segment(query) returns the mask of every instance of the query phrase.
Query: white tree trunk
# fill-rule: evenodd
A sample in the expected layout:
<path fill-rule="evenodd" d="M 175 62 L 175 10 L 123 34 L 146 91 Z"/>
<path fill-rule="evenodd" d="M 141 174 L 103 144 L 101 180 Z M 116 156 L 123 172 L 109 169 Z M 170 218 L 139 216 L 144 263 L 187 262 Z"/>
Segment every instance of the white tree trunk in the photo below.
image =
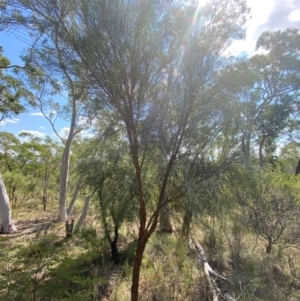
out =
<path fill-rule="evenodd" d="M 58 221 L 62 222 L 67 220 L 66 205 L 67 192 L 68 182 L 69 168 L 70 160 L 70 156 L 71 140 L 69 144 L 68 142 L 70 141 L 67 141 L 62 157 L 61 171 L 60 176 L 60 180 L 59 201 L 59 206 Z"/>
<path fill-rule="evenodd" d="M 59 202 L 59 206 L 58 221 L 62 222 L 66 221 L 67 217 L 66 205 L 67 195 L 68 184 L 69 174 L 70 159 L 71 145 L 75 136 L 76 121 L 77 111 L 77 106 L 76 101 L 77 100 L 73 99 L 72 115 L 70 129 L 65 145 L 62 157 L 61 171 L 60 175 L 60 179 Z"/>
<path fill-rule="evenodd" d="M 17 229 L 12 220 L 11 216 L 11 212 L 9 200 L 4 183 L 2 177 L 1 172 L 0 175 L 0 225 L 1 229 L 0 232 L 1 232 L 5 234 L 9 234 L 15 232 L 17 232 Z"/>
<path fill-rule="evenodd" d="M 85 202 L 84 206 L 83 211 L 75 227 L 75 231 L 78 231 L 81 227 L 87 216 L 90 202 L 90 196 L 87 196 L 85 200 Z"/>
<path fill-rule="evenodd" d="M 71 94 L 71 98 L 72 111 L 70 128 L 67 140 L 66 141 L 64 150 L 62 158 L 62 162 L 60 178 L 59 206 L 58 221 L 66 221 L 67 217 L 66 205 L 68 182 L 69 173 L 70 157 L 71 145 L 74 138 L 76 134 L 77 120 L 77 103 L 81 98 L 84 92 L 83 85 L 80 89 L 80 93 L 79 94 L 75 82 L 70 75 L 66 69 L 67 68 L 62 68 L 62 72 L 67 80 Z M 59 62 L 60 66 L 64 65 L 64 61 L 61 48 L 58 42 L 59 40 L 59 34 L 57 30 L 55 32 L 55 37 L 54 41 L 57 52 Z"/>
<path fill-rule="evenodd" d="M 67 212 L 67 217 L 70 217 L 72 213 L 73 209 L 74 206 L 77 199 L 77 198 L 82 186 L 82 177 L 80 177 L 76 186 L 74 194 L 72 199 L 66 212 Z"/>

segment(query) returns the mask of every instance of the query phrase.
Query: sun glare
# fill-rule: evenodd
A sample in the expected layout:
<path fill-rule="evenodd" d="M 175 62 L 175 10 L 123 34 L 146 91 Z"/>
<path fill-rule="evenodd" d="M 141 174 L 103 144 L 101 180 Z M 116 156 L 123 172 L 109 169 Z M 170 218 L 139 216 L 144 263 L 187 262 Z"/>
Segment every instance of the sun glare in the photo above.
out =
<path fill-rule="evenodd" d="M 192 19 L 190 23 L 190 24 L 186 30 L 186 35 L 188 35 L 193 29 L 195 25 L 199 12 L 201 7 L 205 5 L 209 0 L 200 0 L 197 2 L 197 6 Z M 180 65 L 184 56 L 185 51 L 185 47 L 183 44 L 181 47 L 181 53 L 180 58 L 178 62 L 178 65 Z M 189 4 L 195 3 L 196 2 L 190 1 Z"/>

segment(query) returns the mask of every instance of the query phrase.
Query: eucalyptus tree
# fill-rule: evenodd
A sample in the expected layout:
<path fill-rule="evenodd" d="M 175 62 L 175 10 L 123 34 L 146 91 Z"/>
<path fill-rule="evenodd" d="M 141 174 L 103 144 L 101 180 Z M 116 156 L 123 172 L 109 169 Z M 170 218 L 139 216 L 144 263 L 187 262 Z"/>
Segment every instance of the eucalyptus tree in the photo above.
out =
<path fill-rule="evenodd" d="M 5 132 L 0 132 L 0 153 L 1 171 L 6 184 L 7 191 L 10 199 L 16 207 L 18 202 L 22 202 L 27 198 L 34 197 L 37 191 L 41 187 L 43 187 L 43 199 L 47 199 L 47 193 L 50 187 L 53 188 L 53 178 L 57 176 L 56 170 L 59 169 L 59 165 L 57 161 L 58 155 L 61 154 L 59 145 L 53 141 L 49 136 L 44 139 L 35 137 L 27 133 L 22 133 L 18 136 L 23 140 L 19 140 L 16 136 L 11 133 Z"/>
<path fill-rule="evenodd" d="M 48 136 L 43 139 L 32 135 L 28 133 L 21 133 L 19 136 L 26 140 L 21 143 L 20 153 L 18 156 L 18 160 L 22 162 L 21 170 L 24 175 L 31 179 L 32 187 L 31 186 L 32 197 L 35 197 L 37 190 L 42 195 L 42 199 L 45 211 L 47 208 L 47 202 L 50 194 L 50 190 L 54 191 L 57 190 L 56 183 L 59 176 L 60 159 L 63 146 L 59 143 L 54 141 Z"/>
<path fill-rule="evenodd" d="M 32 88 L 36 91 L 35 100 L 35 104 L 50 123 L 55 133 L 64 145 L 64 150 L 62 155 L 60 173 L 59 205 L 58 220 L 63 222 L 67 217 L 66 202 L 68 193 L 68 189 L 71 147 L 74 138 L 88 129 L 92 127 L 93 111 L 89 106 L 89 94 L 85 82 L 85 78 L 87 74 L 85 67 L 79 57 L 68 44 L 62 33 L 61 29 L 65 24 L 59 20 L 70 20 L 76 10 L 76 3 L 71 1 L 54 1 L 48 3 L 42 0 L 38 1 L 14 0 L 7 5 L 8 12 L 6 16 L 7 22 L 12 27 L 19 27 L 23 28 L 23 34 L 27 34 L 27 39 L 31 39 L 28 55 L 23 57 L 25 61 L 30 61 L 31 68 L 27 73 Z M 61 133 L 57 127 L 56 122 L 58 118 L 65 120 L 69 123 L 69 127 L 65 133 Z"/>
<path fill-rule="evenodd" d="M 9 200 L 4 183 L 3 178 L 2 180 L 2 176 L 0 173 L 0 225 L 1 225 L 0 229 L 0 233 L 9 234 L 15 232 L 17 232 L 17 229 L 13 221 L 11 216 L 11 212 Z"/>
<path fill-rule="evenodd" d="M 264 161 L 264 152 L 271 153 L 275 141 L 289 125 L 291 116 L 293 112 L 297 111 L 297 99 L 299 94 L 300 84 L 299 78 L 300 74 L 300 61 L 299 57 L 300 41 L 300 37 L 299 30 L 290 28 L 283 31 L 271 32 L 266 32 L 261 35 L 257 42 L 257 50 L 262 51 L 262 54 L 257 54 L 230 67 L 223 74 L 223 87 L 227 94 L 231 94 L 236 96 L 236 106 L 234 107 L 236 118 L 236 125 L 239 129 L 242 154 L 246 163 L 249 163 L 251 148 L 254 138 L 258 144 L 260 165 L 262 166 Z"/>
<path fill-rule="evenodd" d="M 283 173 L 291 175 L 291 174 L 298 175 L 299 173 L 299 158 L 298 160 L 299 154 L 299 145 L 298 145 L 294 143 L 288 143 L 284 145 L 283 145 L 278 156 L 278 162 L 277 164 L 280 169 Z"/>
<path fill-rule="evenodd" d="M 18 115 L 20 113 L 26 110 L 21 102 L 22 98 L 30 95 L 24 87 L 23 83 L 14 76 L 8 73 L 8 70 L 10 65 L 10 61 L 2 55 L 2 48 L 0 48 L 0 121 L 4 121 L 5 118 Z M 9 200 L 3 180 L 1 173 L 0 174 L 0 226 L 3 233 L 11 233 L 17 231 L 17 229 L 14 224 L 11 217 L 11 213 Z"/>
<path fill-rule="evenodd" d="M 0 142 L 1 144 L 0 149 L 1 171 L 2 172 L 3 172 L 9 171 L 10 172 L 18 168 L 19 166 L 18 162 L 15 160 L 16 154 L 18 154 L 21 146 L 21 142 L 20 141 L 14 134 L 6 132 L 0 132 Z"/>
<path fill-rule="evenodd" d="M 38 61 L 44 64 L 42 77 L 48 77 L 47 73 L 51 68 L 50 64 L 54 63 L 54 68 L 58 68 L 56 76 L 52 74 L 50 76 L 51 80 L 50 84 L 51 88 L 50 91 L 43 86 L 41 94 L 37 98 L 36 104 L 50 123 L 55 133 L 62 142 L 64 146 L 64 150 L 62 155 L 60 173 L 59 205 L 58 220 L 63 221 L 67 218 L 66 203 L 68 192 L 68 187 L 70 163 L 71 148 L 74 138 L 82 133 L 92 126 L 93 113 L 88 107 L 88 96 L 84 82 L 79 79 L 80 75 L 74 73 L 74 69 L 80 69 L 79 65 L 74 60 L 71 62 L 67 53 L 60 49 L 60 45 L 56 43 L 53 48 L 43 46 L 40 50 L 42 56 L 41 60 L 44 60 L 43 56 L 46 52 L 53 59 L 57 55 L 57 62 L 50 62 L 47 57 L 44 62 Z M 57 117 L 68 121 L 70 126 L 65 133 L 60 133 L 55 124 Z M 59 95 L 57 99 L 51 97 L 53 85 Z M 64 94 L 68 95 L 66 100 Z M 64 58 L 62 54 L 66 55 Z M 36 80 L 35 76 L 32 77 Z M 38 77 L 41 78 L 40 74 Z"/>
<path fill-rule="evenodd" d="M 15 116 L 20 113 L 25 111 L 25 109 L 21 102 L 20 103 L 21 98 L 27 94 L 27 92 L 22 83 L 15 77 L 11 75 L 7 72 L 10 65 L 10 61 L 2 55 L 2 48 L 0 48 L 0 115 L 0 121 L 2 121 L 6 118 L 11 116 Z M 9 200 L 3 180 L 1 173 L 0 174 L 0 228 L 1 228 L 0 232 L 5 233 L 10 233 L 18 231 L 12 220 L 11 216 L 11 212 Z"/>
<path fill-rule="evenodd" d="M 22 133 L 19 135 L 23 141 L 21 141 L 11 133 L 0 132 L 0 143 L 1 141 L 0 153 L 1 171 L 6 184 L 7 191 L 10 199 L 14 206 L 19 206 L 25 200 L 36 196 L 41 192 L 45 207 L 49 189 L 57 190 L 57 188 L 54 189 L 53 185 L 58 175 L 55 171 L 59 169 L 58 156 L 60 153 L 59 145 L 53 141 L 49 136 L 44 139 L 33 136 L 27 133 Z"/>
<path fill-rule="evenodd" d="M 4 118 L 9 118 L 17 115 L 25 111 L 25 107 L 21 102 L 21 98 L 29 94 L 24 87 L 23 83 L 17 77 L 12 75 L 8 72 L 10 68 L 10 62 L 7 58 L 2 55 L 3 50 L 0 46 L 0 121 L 4 121 Z"/>
<path fill-rule="evenodd" d="M 40 150 L 40 162 L 42 166 L 40 172 L 41 177 L 42 197 L 43 204 L 44 210 L 47 210 L 47 205 L 49 200 L 53 195 L 57 188 L 57 178 L 59 177 L 59 173 L 61 153 L 63 152 L 63 146 L 59 143 L 55 141 L 48 136 L 41 141 L 42 147 Z"/>
<path fill-rule="evenodd" d="M 43 74 L 38 76 L 39 80 L 42 76 L 45 80 L 42 87 L 40 95 L 37 96 L 36 104 L 50 123 L 56 134 L 64 145 L 64 149 L 61 161 L 59 199 L 59 205 L 58 220 L 63 221 L 67 218 L 66 203 L 68 188 L 71 148 L 74 138 L 79 135 L 92 125 L 93 113 L 88 107 L 88 96 L 84 82 L 80 78 L 79 70 L 84 73 L 83 68 L 70 55 L 66 49 L 64 49 L 65 46 L 58 42 L 58 32 L 51 32 L 54 36 L 47 40 L 47 45 L 43 45 L 39 51 L 36 51 L 33 59 L 38 61 L 36 65 L 43 66 Z M 56 118 L 60 118 L 69 122 L 70 127 L 65 134 L 60 133 L 55 124 Z M 44 87 L 46 83 L 50 77 L 50 90 Z M 54 88 L 59 96 L 58 98 L 51 96 Z M 54 74 L 48 74 L 54 69 Z M 37 54 L 39 54 L 40 58 L 36 58 Z M 31 77 L 36 80 L 35 76 Z M 35 89 L 38 86 L 34 85 Z"/>

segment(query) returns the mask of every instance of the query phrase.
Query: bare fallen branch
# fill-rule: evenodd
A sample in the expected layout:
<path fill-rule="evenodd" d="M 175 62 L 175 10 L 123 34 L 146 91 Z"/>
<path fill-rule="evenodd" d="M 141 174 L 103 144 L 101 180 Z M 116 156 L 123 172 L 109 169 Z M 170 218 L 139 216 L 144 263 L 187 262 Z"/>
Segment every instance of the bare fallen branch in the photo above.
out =
<path fill-rule="evenodd" d="M 236 299 L 229 294 L 228 293 L 222 294 L 222 293 L 217 284 L 212 276 L 214 276 L 231 283 L 229 280 L 215 272 L 211 267 L 208 262 L 207 257 L 203 248 L 194 236 L 192 240 L 198 252 L 197 253 L 196 252 L 198 261 L 202 264 L 205 276 L 205 278 L 209 286 L 211 294 L 212 294 L 213 301 L 219 301 L 218 296 L 222 296 L 226 301 L 236 301 Z"/>

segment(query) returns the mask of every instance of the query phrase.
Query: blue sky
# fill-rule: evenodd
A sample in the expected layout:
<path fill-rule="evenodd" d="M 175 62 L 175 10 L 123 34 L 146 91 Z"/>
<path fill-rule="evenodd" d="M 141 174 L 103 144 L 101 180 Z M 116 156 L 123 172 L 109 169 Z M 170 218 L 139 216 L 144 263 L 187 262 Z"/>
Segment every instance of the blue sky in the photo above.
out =
<path fill-rule="evenodd" d="M 248 0 L 248 4 L 251 9 L 252 18 L 248 22 L 247 38 L 243 41 L 237 41 L 231 47 L 230 52 L 236 54 L 243 53 L 247 53 L 251 54 L 255 53 L 255 42 L 259 35 L 264 31 L 268 30 L 272 31 L 292 27 L 300 28 L 300 9 L 299 0 Z M 43 137 L 48 135 L 54 138 L 55 135 L 49 123 L 39 112 L 28 107 L 28 112 L 22 114 L 15 118 L 10 118 L 0 123 L 0 131 L 7 131 L 16 134 L 26 131 L 36 136 Z M 19 57 L 28 45 L 22 41 L 22 34 L 16 31 L 7 33 L 0 32 L 0 45 L 4 50 L 4 55 L 9 58 L 12 64 L 23 64 Z M 57 132 L 65 132 L 68 128 L 68 123 L 58 119 L 57 126 Z"/>
<path fill-rule="evenodd" d="M 48 120 L 42 115 L 40 111 L 35 109 L 28 105 L 26 105 L 27 112 L 11 118 L 7 118 L 0 123 L 0 131 L 10 132 L 17 135 L 23 132 L 28 132 L 35 136 L 42 138 L 50 136 L 56 140 L 56 136 L 50 125 Z M 29 46 L 22 41 L 21 34 L 17 31 L 5 33 L 6 32 L 0 32 L 0 44 L 3 48 L 3 52 L 4 56 L 10 60 L 12 65 L 24 65 L 20 57 L 25 49 Z M 68 128 L 68 123 L 62 120 L 58 119 L 56 122 L 56 128 L 59 133 L 64 134 Z M 66 101 L 63 98 L 62 101 Z"/>

